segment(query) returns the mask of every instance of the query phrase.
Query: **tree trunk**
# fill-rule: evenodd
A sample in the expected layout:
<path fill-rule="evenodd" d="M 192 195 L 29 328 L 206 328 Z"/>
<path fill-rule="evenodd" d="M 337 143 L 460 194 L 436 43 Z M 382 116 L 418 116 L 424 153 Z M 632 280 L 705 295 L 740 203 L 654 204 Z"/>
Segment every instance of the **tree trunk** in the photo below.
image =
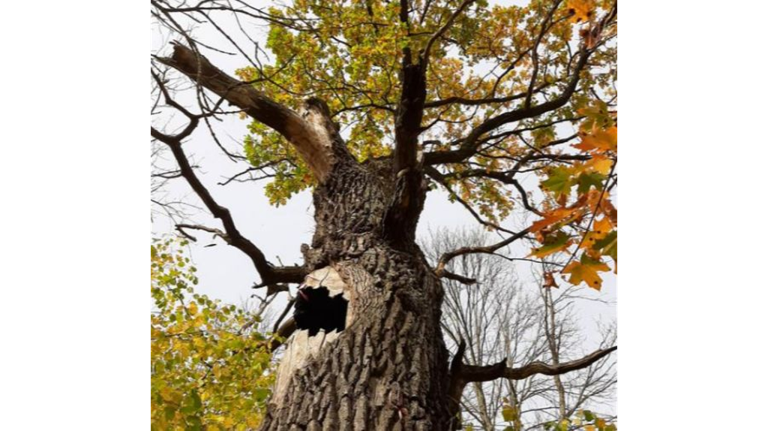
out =
<path fill-rule="evenodd" d="M 397 201 L 398 176 L 393 173 L 390 162 L 372 162 L 361 164 L 353 159 L 338 138 L 334 144 L 334 164 L 328 179 L 317 188 L 314 194 L 316 229 L 311 248 L 304 246 L 305 264 L 310 271 L 326 267 L 334 268 L 346 286 L 349 300 L 347 326 L 333 341 L 324 343 L 308 360 L 290 372 L 288 382 L 279 382 L 261 428 L 269 430 L 449 430 L 448 397 L 448 357 L 440 327 L 440 311 L 443 293 L 440 281 L 434 274 L 414 240 L 416 223 L 394 236 L 384 226 L 388 212 Z"/>

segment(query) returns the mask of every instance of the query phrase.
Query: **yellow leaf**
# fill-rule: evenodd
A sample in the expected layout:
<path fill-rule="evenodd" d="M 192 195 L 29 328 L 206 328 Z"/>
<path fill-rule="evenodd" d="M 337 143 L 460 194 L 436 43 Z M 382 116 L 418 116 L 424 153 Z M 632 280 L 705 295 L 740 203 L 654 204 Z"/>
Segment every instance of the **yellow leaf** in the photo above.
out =
<path fill-rule="evenodd" d="M 613 164 L 613 161 L 603 156 L 597 155 L 584 164 L 586 168 L 590 168 L 599 173 L 603 175 L 607 175 L 610 171 Z"/>
<path fill-rule="evenodd" d="M 581 262 L 573 261 L 562 271 L 566 274 L 570 274 L 569 282 L 575 285 L 585 282 L 590 287 L 599 291 L 601 289 L 602 279 L 598 274 L 599 271 L 610 271 L 610 268 L 605 263 L 591 258 L 583 254 Z"/>

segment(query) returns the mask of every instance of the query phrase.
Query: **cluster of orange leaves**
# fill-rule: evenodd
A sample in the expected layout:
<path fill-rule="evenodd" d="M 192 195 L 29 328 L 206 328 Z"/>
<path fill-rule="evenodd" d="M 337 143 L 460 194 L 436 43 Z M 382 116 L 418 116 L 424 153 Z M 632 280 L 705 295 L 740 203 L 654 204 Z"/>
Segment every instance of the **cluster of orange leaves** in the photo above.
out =
<path fill-rule="evenodd" d="M 602 121 L 585 121 L 580 132 L 581 141 L 573 146 L 589 159 L 566 167 L 561 166 L 550 170 L 548 179 L 541 182 L 541 188 L 556 205 L 542 214 L 543 218 L 531 225 L 529 229 L 541 246 L 532 250 L 531 256 L 542 258 L 558 252 L 566 252 L 571 255 L 562 271 L 563 276 L 569 275 L 568 281 L 573 284 L 585 283 L 592 288 L 599 290 L 603 281 L 600 273 L 612 270 L 602 258 L 612 257 L 615 271 L 617 267 L 617 234 L 618 220 L 617 211 L 611 200 L 610 193 L 607 189 L 615 170 L 617 147 L 617 129 L 612 118 L 603 111 L 599 111 Z M 545 286 L 557 287 L 553 273 L 544 273 Z M 584 110 L 588 117 L 591 112 Z M 576 194 L 572 193 L 576 186 Z"/>

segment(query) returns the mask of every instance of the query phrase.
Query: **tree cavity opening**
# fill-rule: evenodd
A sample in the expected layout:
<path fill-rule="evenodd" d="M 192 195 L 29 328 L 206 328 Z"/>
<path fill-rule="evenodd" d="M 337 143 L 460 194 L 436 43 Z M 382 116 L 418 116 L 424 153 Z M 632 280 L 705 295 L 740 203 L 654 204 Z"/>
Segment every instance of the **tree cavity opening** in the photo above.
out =
<path fill-rule="evenodd" d="M 340 332 L 345 329 L 347 316 L 348 300 L 338 291 L 333 296 L 327 287 L 321 285 L 317 287 L 303 286 L 299 289 L 294 310 L 294 319 L 299 330 L 307 330 L 310 337 L 317 335 L 322 330 L 327 334 L 334 331 Z"/>

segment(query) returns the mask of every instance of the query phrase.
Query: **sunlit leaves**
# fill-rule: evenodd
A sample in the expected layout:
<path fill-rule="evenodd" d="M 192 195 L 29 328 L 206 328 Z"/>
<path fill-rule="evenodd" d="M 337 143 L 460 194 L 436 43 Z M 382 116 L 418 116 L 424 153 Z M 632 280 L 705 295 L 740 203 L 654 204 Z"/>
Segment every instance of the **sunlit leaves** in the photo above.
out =
<path fill-rule="evenodd" d="M 254 330 L 241 330 L 246 323 L 257 317 L 238 307 L 221 304 L 195 292 L 193 287 L 198 282 L 195 269 L 183 252 L 183 243 L 167 239 L 153 243 L 151 250 L 151 289 L 154 306 L 151 317 L 151 417 L 153 430 L 241 430 L 254 429 L 258 426 L 273 377 L 270 371 L 270 354 L 265 346 L 265 337 Z"/>
<path fill-rule="evenodd" d="M 510 422 L 514 420 L 517 415 L 517 409 L 514 407 L 508 404 L 504 404 L 502 408 L 502 416 L 504 420 Z"/>
<path fill-rule="evenodd" d="M 408 25 L 400 22 L 400 2 L 373 0 L 362 2 L 301 0 L 289 6 L 270 8 L 273 19 L 269 28 L 267 46 L 272 56 L 260 70 L 250 65 L 237 71 L 238 76 L 279 102 L 295 108 L 308 96 L 320 97 L 327 102 L 351 150 L 360 160 L 389 154 L 393 141 L 394 113 L 400 92 L 399 74 L 404 48 L 408 47 L 415 56 L 455 10 L 458 3 L 450 1 L 430 1 L 428 13 L 420 14 L 426 3 L 415 2 Z M 537 1 L 527 5 L 489 6 L 488 2 L 478 1 L 469 6 L 454 22 L 445 36 L 434 45 L 427 76 L 427 100 L 504 98 L 527 91 L 532 73 L 531 49 L 542 24 L 546 7 Z M 266 189 L 272 204 L 282 204 L 293 194 L 312 185 L 306 170 L 292 151 L 278 149 L 276 145 L 286 146 L 281 138 L 272 136 L 263 128 L 255 127 L 246 141 L 245 146 L 262 146 L 264 150 L 249 161 L 256 166 L 268 165 L 271 186 Z M 427 127 L 421 139 L 445 142 L 461 138 L 472 127 L 503 110 L 518 108 L 523 100 L 519 99 L 473 107 L 452 103 L 426 110 L 423 123 Z M 567 8 L 564 4 L 557 10 L 548 33 L 540 42 L 540 64 L 537 80 L 555 90 L 561 85 L 572 59 L 568 49 L 574 33 Z M 507 216 L 511 208 L 510 197 L 494 186 L 476 181 L 475 185 L 485 189 L 488 200 L 474 199 L 473 205 L 490 219 L 500 220 Z M 537 127 L 530 133 L 534 145 L 542 146 L 556 137 L 553 127 Z M 479 154 L 475 162 L 483 164 L 489 160 Z"/>
<path fill-rule="evenodd" d="M 612 223 L 607 217 L 603 217 L 603 218 L 599 220 L 594 222 L 592 226 L 591 231 L 586 234 L 582 243 L 581 247 L 591 247 L 598 242 L 602 240 L 612 231 L 613 227 Z"/>
<path fill-rule="evenodd" d="M 541 187 L 551 192 L 557 201 L 562 201 L 562 197 L 567 197 L 570 193 L 572 187 L 575 183 L 573 176 L 573 169 L 566 167 L 555 167 L 550 170 L 548 178 L 541 182 Z"/>
<path fill-rule="evenodd" d="M 612 258 L 614 262 L 617 262 L 618 247 L 617 236 L 617 231 L 612 231 L 603 238 L 596 240 L 591 246 L 591 251 L 595 252 L 597 255 L 608 256 Z"/>
<path fill-rule="evenodd" d="M 504 428 L 504 431 L 522 431 L 522 425 L 520 411 L 519 407 L 514 405 L 510 404 L 509 399 L 505 397 L 503 398 L 502 411 L 502 417 L 504 421 L 511 424 Z"/>

